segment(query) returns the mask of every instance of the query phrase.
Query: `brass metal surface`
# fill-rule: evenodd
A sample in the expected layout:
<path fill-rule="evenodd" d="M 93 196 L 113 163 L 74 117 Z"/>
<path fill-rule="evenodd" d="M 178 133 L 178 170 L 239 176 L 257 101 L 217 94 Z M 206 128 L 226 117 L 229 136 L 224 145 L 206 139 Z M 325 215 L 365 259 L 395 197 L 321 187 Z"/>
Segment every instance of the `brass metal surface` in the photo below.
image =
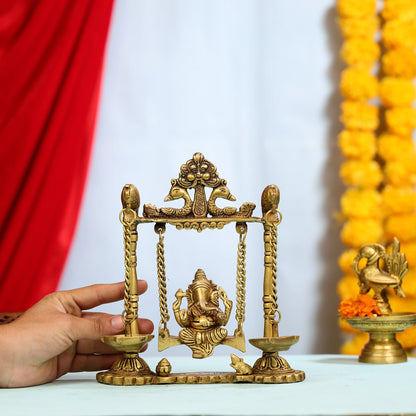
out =
<path fill-rule="evenodd" d="M 360 293 L 365 294 L 372 290 L 374 299 L 377 303 L 382 315 L 389 315 L 392 311 L 388 300 L 387 291 L 388 288 L 393 288 L 397 296 L 406 297 L 401 287 L 402 280 L 408 271 L 408 265 L 404 254 L 400 252 L 400 244 L 396 237 L 392 245 L 392 252 L 387 254 L 385 248 L 380 244 L 366 244 L 360 247 L 359 252 L 353 262 L 352 267 L 359 280 Z M 359 263 L 362 258 L 366 258 L 368 263 L 360 270 Z M 379 261 L 384 261 L 385 264 L 384 268 Z"/>
<path fill-rule="evenodd" d="M 397 333 L 416 325 L 416 313 L 393 313 L 387 316 L 367 317 L 359 317 L 347 319 L 351 326 L 364 332 L 369 333 L 369 340 L 361 352 L 359 359 L 360 362 L 380 364 L 387 364 L 398 363 L 407 361 L 407 354 L 395 337 Z"/>
<path fill-rule="evenodd" d="M 407 354 L 395 337 L 397 333 L 416 325 L 416 313 L 393 313 L 387 295 L 387 288 L 393 288 L 397 296 L 406 297 L 401 287 L 402 280 L 408 271 L 408 265 L 404 254 L 400 252 L 400 244 L 396 237 L 392 244 L 391 253 L 387 253 L 385 248 L 380 244 L 366 244 L 360 247 L 359 252 L 353 262 L 352 267 L 359 280 L 360 293 L 365 294 L 371 290 L 381 312 L 381 316 L 367 317 L 356 317 L 347 319 L 348 323 L 353 327 L 369 334 L 369 340 L 361 352 L 359 358 L 360 362 L 380 364 L 387 364 L 407 362 Z M 362 258 L 368 259 L 365 265 L 361 270 L 358 264 Z"/>
<path fill-rule="evenodd" d="M 236 200 L 229 190 L 226 180 L 220 177 L 215 166 L 200 153 L 195 153 L 191 159 L 181 166 L 179 176 L 171 181 L 171 187 L 164 201 L 183 200 L 181 208 L 165 207 L 160 208 L 146 203 L 143 208 L 143 218 L 138 215 L 140 200 L 137 188 L 133 185 L 126 185 L 122 192 L 122 209 L 120 216 L 124 234 L 125 268 L 125 289 L 123 317 L 126 327 L 124 335 L 102 337 L 102 341 L 125 353 L 123 357 L 115 363 L 109 371 L 97 374 L 97 380 L 103 383 L 117 385 L 220 383 L 248 382 L 255 383 L 288 383 L 302 381 L 305 377 L 304 371 L 292 370 L 286 360 L 279 356 L 279 351 L 285 351 L 298 341 L 298 336 L 279 337 L 278 327 L 281 317 L 277 302 L 277 229 L 282 217 L 278 207 L 281 193 L 276 185 L 266 186 L 261 198 L 262 218 L 252 216 L 256 204 L 247 201 L 238 208 L 229 206 L 221 208 L 216 204 L 219 198 L 231 201 Z M 186 345 L 191 349 L 193 358 L 205 358 L 213 354 L 215 347 L 220 344 L 229 346 L 245 352 L 245 340 L 243 325 L 245 320 L 246 276 L 246 237 L 249 223 L 262 223 L 264 228 L 263 338 L 250 339 L 251 343 L 262 351 L 262 356 L 251 366 L 232 353 L 230 365 L 236 372 L 178 373 L 172 373 L 172 366 L 166 358 L 162 358 L 153 373 L 138 353 L 154 336 L 139 334 L 138 328 L 137 263 L 136 252 L 138 235 L 136 226 L 153 222 L 158 239 L 156 251 L 160 317 L 158 332 L 158 343 L 159 351 L 179 345 Z M 221 286 L 209 279 L 202 269 L 198 269 L 186 290 L 177 289 L 171 312 L 181 328 L 177 335 L 171 335 L 168 326 L 170 320 L 165 252 L 166 224 L 173 225 L 177 230 L 192 229 L 201 232 L 206 229 L 221 229 L 229 223 L 235 223 L 238 236 L 236 282 L 235 322 L 237 326 L 232 336 L 225 327 L 232 316 L 233 303 Z M 208 199 L 206 195 L 207 189 L 211 190 Z"/>

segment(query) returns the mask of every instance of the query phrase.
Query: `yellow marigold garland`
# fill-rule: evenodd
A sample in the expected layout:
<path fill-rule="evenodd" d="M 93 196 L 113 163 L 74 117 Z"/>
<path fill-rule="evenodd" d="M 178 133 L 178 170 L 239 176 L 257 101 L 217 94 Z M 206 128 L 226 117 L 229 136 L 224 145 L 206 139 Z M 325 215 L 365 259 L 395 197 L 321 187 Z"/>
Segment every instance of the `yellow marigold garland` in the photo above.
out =
<path fill-rule="evenodd" d="M 402 241 L 402 250 L 406 255 L 410 270 L 402 285 L 408 297 L 403 300 L 392 295 L 392 308 L 396 311 L 416 311 L 416 191 L 416 156 L 412 133 L 416 126 L 416 111 L 412 105 L 416 95 L 413 80 L 416 76 L 416 0 L 384 0 L 381 13 L 384 23 L 379 37 L 379 21 L 376 0 L 338 0 L 339 25 L 344 38 L 341 56 L 347 66 L 341 75 L 340 90 L 345 100 L 341 107 L 341 119 L 345 129 L 338 137 L 338 146 L 346 159 L 341 166 L 340 175 L 347 188 L 341 199 L 341 218 L 345 221 L 341 231 L 341 239 L 348 248 L 339 258 L 339 265 L 345 276 L 338 283 L 337 291 L 341 299 L 354 298 L 358 293 L 357 279 L 350 266 L 361 244 L 376 242 L 386 243 L 396 236 Z M 341 349 L 343 353 L 358 354 L 369 337 L 352 329 L 343 321 L 339 324 L 344 331 L 353 334 Z M 416 330 L 400 333 L 400 342 L 408 349 L 416 349 Z M 381 37 L 384 53 L 380 60 L 382 76 L 379 84 L 372 70 L 378 62 L 381 48 L 375 39 Z M 380 117 L 385 120 L 386 131 L 377 140 L 375 134 L 380 122 Z M 372 100 L 376 96 L 380 97 L 382 114 Z"/>

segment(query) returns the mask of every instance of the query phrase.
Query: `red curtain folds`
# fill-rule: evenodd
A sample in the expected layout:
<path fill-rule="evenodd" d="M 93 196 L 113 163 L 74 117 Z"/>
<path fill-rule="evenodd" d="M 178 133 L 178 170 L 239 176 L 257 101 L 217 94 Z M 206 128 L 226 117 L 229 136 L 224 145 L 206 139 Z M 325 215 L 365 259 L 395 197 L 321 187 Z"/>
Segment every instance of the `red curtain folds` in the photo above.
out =
<path fill-rule="evenodd" d="M 104 52 L 114 0 L 1 0 L 0 5 L 0 311 L 25 310 L 46 294 L 56 290 L 73 237 L 85 183 L 90 158 L 99 94 Z"/>

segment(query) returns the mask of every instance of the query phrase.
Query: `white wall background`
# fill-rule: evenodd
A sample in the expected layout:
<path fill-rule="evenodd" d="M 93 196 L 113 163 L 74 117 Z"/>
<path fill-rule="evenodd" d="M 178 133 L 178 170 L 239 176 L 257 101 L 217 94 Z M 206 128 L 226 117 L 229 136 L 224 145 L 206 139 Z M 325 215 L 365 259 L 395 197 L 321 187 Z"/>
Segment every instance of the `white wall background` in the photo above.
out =
<path fill-rule="evenodd" d="M 180 167 L 198 151 L 217 166 L 220 177 L 227 179 L 230 190 L 237 197 L 234 207 L 248 201 L 257 203 L 255 214 L 261 217 L 260 196 L 265 186 L 274 183 L 280 186 L 283 221 L 279 227 L 278 262 L 278 286 L 279 306 L 283 316 L 279 329 L 282 335 L 300 335 L 300 342 L 291 349 L 291 353 L 337 353 L 340 341 L 336 320 L 338 298 L 334 290 L 340 275 L 337 265 L 337 257 L 342 249 L 339 239 L 339 227 L 333 218 L 343 188 L 338 179 L 340 157 L 336 145 L 336 135 L 339 130 L 337 84 L 341 67 L 338 56 L 341 41 L 337 29 L 333 0 L 263 1 L 157 1 L 117 0 L 109 40 L 101 106 L 89 181 L 75 241 L 60 287 L 66 289 L 102 282 L 123 281 L 122 225 L 118 222 L 121 189 L 125 183 L 135 183 L 141 195 L 140 214 L 144 203 L 168 206 L 163 200 L 170 187 L 170 180 L 178 176 Z M 179 287 L 185 290 L 199 267 L 205 269 L 208 277 L 225 288 L 230 298 L 235 298 L 236 253 L 238 237 L 232 224 L 219 231 L 178 231 L 168 226 L 165 239 L 169 298 L 170 306 Z M 262 308 L 263 250 L 262 225 L 254 224 L 249 227 L 247 265 L 247 305 L 245 329 L 247 338 L 262 336 Z M 139 226 L 138 275 L 149 282 L 149 291 L 140 298 L 140 315 L 159 323 L 155 247 L 157 238 L 151 225 Z M 121 313 L 123 306 L 119 303 L 100 308 L 111 313 Z M 165 351 L 164 355 L 190 353 L 186 347 L 182 346 Z M 222 346 L 215 350 L 217 354 L 228 354 L 234 350 Z M 154 339 L 147 354 L 157 354 L 157 343 Z M 171 313 L 171 333 L 176 333 L 178 328 Z M 231 333 L 236 326 L 231 323 L 227 326 Z M 258 353 L 248 344 L 248 353 Z"/>

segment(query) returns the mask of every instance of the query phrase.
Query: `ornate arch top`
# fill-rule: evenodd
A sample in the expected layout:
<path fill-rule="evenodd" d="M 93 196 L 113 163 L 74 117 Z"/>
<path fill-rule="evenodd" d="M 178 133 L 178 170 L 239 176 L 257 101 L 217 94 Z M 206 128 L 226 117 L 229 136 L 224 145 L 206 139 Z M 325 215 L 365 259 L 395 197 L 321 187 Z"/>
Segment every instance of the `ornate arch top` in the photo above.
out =
<path fill-rule="evenodd" d="M 193 228 L 199 231 L 205 228 L 222 228 L 227 222 L 250 221 L 260 222 L 262 219 L 251 216 L 256 206 L 250 202 L 243 203 L 239 208 L 228 206 L 220 209 L 216 204 L 216 200 L 220 198 L 232 201 L 236 200 L 227 186 L 227 181 L 219 176 L 216 166 L 204 157 L 202 153 L 196 152 L 191 159 L 181 166 L 178 178 L 171 180 L 171 187 L 164 201 L 170 201 L 183 198 L 183 206 L 179 208 L 167 207 L 159 208 L 153 205 L 145 204 L 143 210 L 143 218 L 138 218 L 138 222 L 154 221 L 175 224 L 179 229 L 186 228 Z M 212 188 L 209 198 L 206 195 L 206 188 Z M 194 191 L 192 196 L 190 190 Z"/>

